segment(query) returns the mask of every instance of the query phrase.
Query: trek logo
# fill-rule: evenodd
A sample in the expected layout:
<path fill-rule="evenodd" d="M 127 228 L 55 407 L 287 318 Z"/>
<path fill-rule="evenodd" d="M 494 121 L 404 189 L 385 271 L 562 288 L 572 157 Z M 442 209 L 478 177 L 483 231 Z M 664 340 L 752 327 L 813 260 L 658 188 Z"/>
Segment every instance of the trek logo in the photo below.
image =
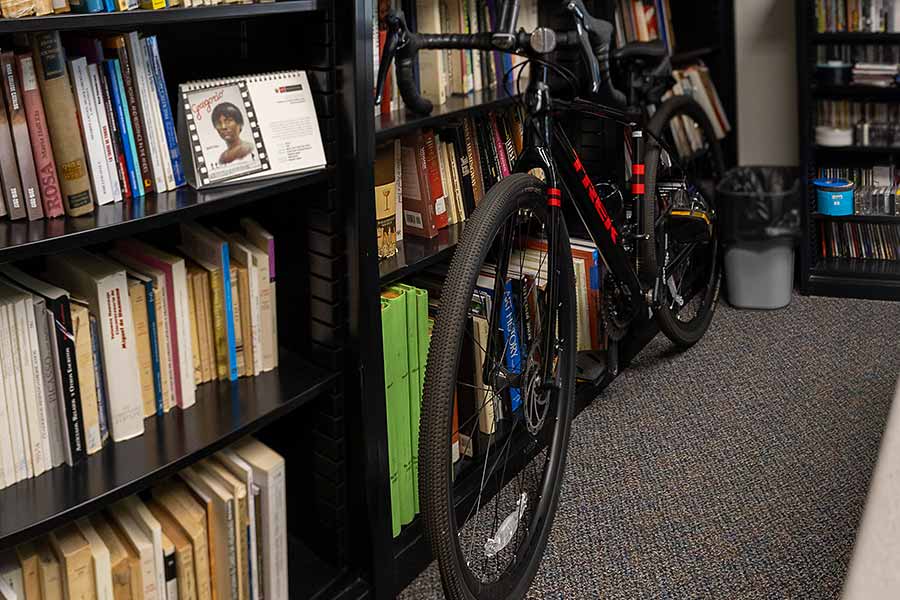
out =
<path fill-rule="evenodd" d="M 581 182 L 596 210 L 604 226 L 609 233 L 613 244 L 617 243 L 618 234 L 607 211 L 583 166 L 578 156 L 576 155 L 573 165 L 578 175 L 582 177 Z"/>

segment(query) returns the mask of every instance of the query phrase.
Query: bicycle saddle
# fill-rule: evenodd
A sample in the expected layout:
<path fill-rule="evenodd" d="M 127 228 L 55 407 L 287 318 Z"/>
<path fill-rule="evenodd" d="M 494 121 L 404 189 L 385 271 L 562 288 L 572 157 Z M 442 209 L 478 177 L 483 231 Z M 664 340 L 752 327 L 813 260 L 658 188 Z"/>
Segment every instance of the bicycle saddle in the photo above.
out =
<path fill-rule="evenodd" d="M 611 54 L 614 59 L 618 61 L 630 61 L 650 63 L 659 63 L 663 59 L 668 56 L 668 50 L 665 44 L 660 40 L 656 40 L 648 42 L 634 42 L 628 43 L 621 47 L 613 50 Z"/>

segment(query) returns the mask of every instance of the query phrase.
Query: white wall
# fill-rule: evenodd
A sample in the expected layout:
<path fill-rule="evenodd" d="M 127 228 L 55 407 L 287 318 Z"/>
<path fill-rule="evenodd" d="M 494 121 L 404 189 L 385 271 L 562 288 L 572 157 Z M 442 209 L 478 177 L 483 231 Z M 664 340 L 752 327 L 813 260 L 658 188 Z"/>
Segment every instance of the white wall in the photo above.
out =
<path fill-rule="evenodd" d="M 740 164 L 798 165 L 798 140 L 794 2 L 787 0 L 736 0 L 734 4 L 736 48 L 738 160 Z"/>

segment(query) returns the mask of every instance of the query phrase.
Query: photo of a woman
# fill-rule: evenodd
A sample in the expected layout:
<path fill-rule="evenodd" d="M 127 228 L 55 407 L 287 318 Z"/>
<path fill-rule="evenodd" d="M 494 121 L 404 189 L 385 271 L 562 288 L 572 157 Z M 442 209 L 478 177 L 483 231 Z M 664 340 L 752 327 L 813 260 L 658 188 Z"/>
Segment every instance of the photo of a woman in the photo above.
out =
<path fill-rule="evenodd" d="M 233 104 L 229 102 L 223 102 L 215 106 L 212 112 L 212 122 L 218 134 L 227 145 L 226 149 L 222 152 L 219 158 L 219 163 L 224 165 L 244 159 L 252 154 L 253 148 L 252 144 L 242 139 L 241 135 L 244 125 L 244 118 L 240 110 Z"/>

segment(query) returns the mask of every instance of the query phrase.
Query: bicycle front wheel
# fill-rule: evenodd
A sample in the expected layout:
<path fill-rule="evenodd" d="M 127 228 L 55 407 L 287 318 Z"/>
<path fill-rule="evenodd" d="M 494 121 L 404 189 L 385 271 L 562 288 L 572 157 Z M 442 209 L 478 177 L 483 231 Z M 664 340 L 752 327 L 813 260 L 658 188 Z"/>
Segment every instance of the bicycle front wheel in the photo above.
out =
<path fill-rule="evenodd" d="M 439 565 L 446 596 L 452 600 L 504 600 L 524 597 L 538 567 L 556 511 L 572 419 L 576 345 L 574 276 L 569 239 L 564 223 L 560 222 L 555 252 L 548 246 L 549 225 L 544 184 L 530 175 L 515 174 L 496 184 L 469 219 L 444 283 L 427 363 L 419 443 L 419 489 L 426 532 Z M 553 311 L 548 276 L 555 272 L 558 294 Z"/>

